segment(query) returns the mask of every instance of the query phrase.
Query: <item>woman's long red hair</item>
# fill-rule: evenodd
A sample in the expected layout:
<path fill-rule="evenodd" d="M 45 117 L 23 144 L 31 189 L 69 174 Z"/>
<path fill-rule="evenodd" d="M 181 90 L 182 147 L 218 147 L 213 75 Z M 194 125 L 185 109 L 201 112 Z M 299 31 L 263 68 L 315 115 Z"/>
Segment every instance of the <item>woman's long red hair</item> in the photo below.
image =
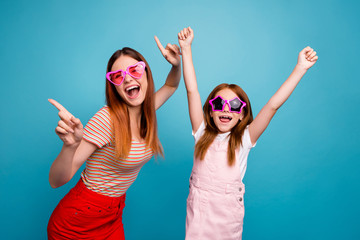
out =
<path fill-rule="evenodd" d="M 209 95 L 203 107 L 204 114 L 205 128 L 204 133 L 196 144 L 195 147 L 195 157 L 200 159 L 200 161 L 204 159 L 207 151 L 210 146 L 219 132 L 210 114 L 212 110 L 209 101 L 215 97 L 219 91 L 227 88 L 233 91 L 242 101 L 246 102 L 246 106 L 242 109 L 244 115 L 243 119 L 236 124 L 231 130 L 227 153 L 228 165 L 231 166 L 235 163 L 235 152 L 240 146 L 242 142 L 242 136 L 247 125 L 251 123 L 253 119 L 252 111 L 249 99 L 246 93 L 237 85 L 233 84 L 229 84 L 223 83 L 214 88 L 214 89 Z"/>
<path fill-rule="evenodd" d="M 152 74 L 149 65 L 145 59 L 140 53 L 133 49 L 125 47 L 125 48 L 116 51 L 110 58 L 107 67 L 107 72 L 110 72 L 115 61 L 121 56 L 129 56 L 139 61 L 143 61 L 146 65 L 145 72 L 146 70 L 148 85 L 144 101 L 142 104 L 142 111 L 140 127 L 140 134 L 141 138 L 145 139 L 146 145 L 151 148 L 155 156 L 159 154 L 163 156 L 163 152 L 161 144 L 158 138 L 157 129 L 157 123 L 155 110 L 154 97 L 155 89 Z M 106 80 L 106 103 L 110 110 L 110 115 L 112 123 L 112 128 L 114 139 L 116 156 L 122 158 L 128 157 L 131 146 L 131 132 L 129 115 L 127 105 L 118 93 L 114 85 Z"/>

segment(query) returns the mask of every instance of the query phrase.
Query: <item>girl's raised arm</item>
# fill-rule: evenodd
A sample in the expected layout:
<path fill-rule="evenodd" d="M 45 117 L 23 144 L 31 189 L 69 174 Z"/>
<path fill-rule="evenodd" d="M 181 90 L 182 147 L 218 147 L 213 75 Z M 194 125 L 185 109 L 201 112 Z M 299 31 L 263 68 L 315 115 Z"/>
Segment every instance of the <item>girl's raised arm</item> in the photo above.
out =
<path fill-rule="evenodd" d="M 289 77 L 261 110 L 249 127 L 250 136 L 252 143 L 255 143 L 261 135 L 265 130 L 276 112 L 289 97 L 292 93 L 303 76 L 309 68 L 313 66 L 318 59 L 318 57 L 313 49 L 309 47 L 305 47 L 299 54 L 298 58 L 298 62 L 293 71 Z"/>
<path fill-rule="evenodd" d="M 179 84 L 181 76 L 180 53 L 179 47 L 176 44 L 172 45 L 168 43 L 165 49 L 155 35 L 155 40 L 159 49 L 164 57 L 172 66 L 172 67 L 168 75 L 165 83 L 155 94 L 155 110 L 159 109 L 169 98 L 176 90 Z"/>
<path fill-rule="evenodd" d="M 49 182 L 52 187 L 55 188 L 59 187 L 67 183 L 74 175 L 81 166 L 95 150 L 96 150 L 97 146 L 93 144 L 82 139 L 83 135 L 83 126 L 80 120 L 76 118 L 69 112 L 59 103 L 53 99 L 49 99 L 49 102 L 53 105 L 59 110 L 59 114 L 60 120 L 55 130 L 56 133 L 63 142 L 64 143 L 61 151 L 57 157 L 54 161 L 50 169 L 49 178 Z"/>
<path fill-rule="evenodd" d="M 197 131 L 201 124 L 204 119 L 203 114 L 201 100 L 198 90 L 195 72 L 192 57 L 191 44 L 193 40 L 194 36 L 193 31 L 190 27 L 183 29 L 178 35 L 179 44 L 181 48 L 183 67 L 183 73 L 187 94 L 190 118 L 192 126 L 192 129 L 194 133 Z"/>

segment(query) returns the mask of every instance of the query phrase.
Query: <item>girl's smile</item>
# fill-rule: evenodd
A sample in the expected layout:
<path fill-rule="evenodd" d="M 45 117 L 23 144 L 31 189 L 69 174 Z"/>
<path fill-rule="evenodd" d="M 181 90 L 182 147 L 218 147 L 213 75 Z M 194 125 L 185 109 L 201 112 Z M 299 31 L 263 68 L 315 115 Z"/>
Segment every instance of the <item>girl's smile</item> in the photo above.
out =
<path fill-rule="evenodd" d="M 232 117 L 227 115 L 221 115 L 220 114 L 219 119 L 222 123 L 227 123 L 231 121 L 232 119 Z"/>

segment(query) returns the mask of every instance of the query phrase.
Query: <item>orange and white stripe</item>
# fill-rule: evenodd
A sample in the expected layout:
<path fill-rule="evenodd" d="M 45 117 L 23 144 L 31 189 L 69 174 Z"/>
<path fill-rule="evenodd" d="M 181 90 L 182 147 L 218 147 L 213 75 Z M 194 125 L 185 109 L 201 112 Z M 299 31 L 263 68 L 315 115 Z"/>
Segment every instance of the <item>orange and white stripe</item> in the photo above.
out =
<path fill-rule="evenodd" d="M 108 106 L 104 106 L 90 119 L 84 130 L 84 139 L 89 142 L 95 144 L 98 148 L 88 159 L 84 170 L 81 175 L 84 183 L 89 189 L 107 196 L 116 197 L 123 195 L 134 181 L 135 181 L 142 166 L 151 159 L 153 154 L 151 149 L 147 147 L 145 143 L 140 143 L 132 140 L 131 148 L 128 157 L 124 158 L 115 158 L 115 149 L 113 143 L 113 137 L 111 129 L 111 122 L 109 110 Z"/>

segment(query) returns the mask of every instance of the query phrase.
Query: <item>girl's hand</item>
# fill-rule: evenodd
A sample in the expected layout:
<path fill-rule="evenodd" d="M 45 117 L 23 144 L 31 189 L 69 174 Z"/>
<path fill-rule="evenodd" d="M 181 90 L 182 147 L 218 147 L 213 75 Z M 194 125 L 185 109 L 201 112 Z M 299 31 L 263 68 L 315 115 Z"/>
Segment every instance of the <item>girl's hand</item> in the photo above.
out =
<path fill-rule="evenodd" d="M 58 122 L 58 126 L 55 128 L 55 132 L 64 143 L 64 145 L 69 146 L 73 146 L 77 147 L 80 143 L 81 140 L 83 136 L 83 126 L 81 122 L 78 118 L 76 118 L 69 112 L 59 103 L 52 99 L 47 100 L 59 110 L 58 114 L 61 120 Z"/>
<path fill-rule="evenodd" d="M 299 53 L 298 59 L 298 63 L 297 64 L 302 67 L 306 69 L 307 70 L 313 66 L 316 62 L 318 60 L 318 56 L 317 56 L 315 51 L 310 47 L 309 46 L 305 48 Z"/>
<path fill-rule="evenodd" d="M 178 33 L 178 38 L 179 44 L 182 49 L 188 47 L 190 47 L 192 43 L 194 37 L 193 30 L 189 27 L 187 28 L 185 28 Z"/>
<path fill-rule="evenodd" d="M 176 67 L 180 66 L 180 51 L 179 47 L 175 44 L 171 45 L 169 42 L 166 46 L 166 48 L 163 47 L 156 35 L 155 37 L 154 37 L 158 47 L 160 50 L 165 59 L 171 64 Z"/>

